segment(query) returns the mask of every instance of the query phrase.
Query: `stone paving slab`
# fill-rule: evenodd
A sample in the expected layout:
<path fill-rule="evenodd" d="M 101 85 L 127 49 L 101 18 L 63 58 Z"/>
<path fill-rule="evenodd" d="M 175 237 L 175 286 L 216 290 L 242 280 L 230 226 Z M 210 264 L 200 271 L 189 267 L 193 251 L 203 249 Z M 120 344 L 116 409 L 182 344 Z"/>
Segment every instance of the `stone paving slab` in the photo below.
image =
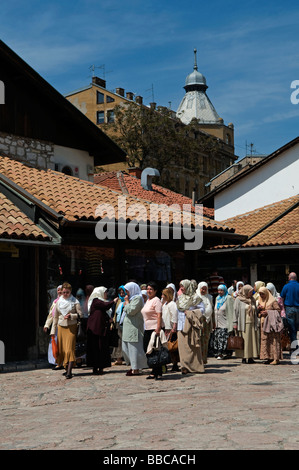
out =
<path fill-rule="evenodd" d="M 74 369 L 74 377 L 67 381 L 60 371 L 54 371 L 47 365 L 39 363 L 37 367 L 25 367 L 0 373 L 0 450 L 107 450 L 112 452 L 118 450 L 259 450 L 299 450 L 297 427 L 299 417 L 298 385 L 299 381 L 299 365 L 292 364 L 287 355 L 279 366 L 263 365 L 260 360 L 255 364 L 241 364 L 241 359 L 233 358 L 220 361 L 210 357 L 204 374 L 183 376 L 179 373 L 168 372 L 161 381 L 146 380 L 149 370 L 144 370 L 142 375 L 137 377 L 126 377 L 127 366 L 116 366 L 109 368 L 103 376 L 93 376 L 90 369 L 85 367 Z"/>

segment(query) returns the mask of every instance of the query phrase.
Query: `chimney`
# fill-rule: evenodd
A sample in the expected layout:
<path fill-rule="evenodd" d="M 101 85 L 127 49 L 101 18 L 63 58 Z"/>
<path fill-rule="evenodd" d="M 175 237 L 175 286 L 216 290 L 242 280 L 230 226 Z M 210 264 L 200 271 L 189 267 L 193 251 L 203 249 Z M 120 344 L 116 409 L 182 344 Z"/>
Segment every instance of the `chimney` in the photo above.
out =
<path fill-rule="evenodd" d="M 143 98 L 140 96 L 136 96 L 135 100 L 136 102 L 137 103 L 141 105 L 143 102 Z"/>
<path fill-rule="evenodd" d="M 136 167 L 131 167 L 129 168 L 128 169 L 129 175 L 132 176 L 137 177 L 135 178 L 141 179 L 141 175 L 142 171 L 140 168 Z"/>
<path fill-rule="evenodd" d="M 157 103 L 154 102 L 150 103 L 150 108 L 153 110 L 157 109 L 156 108 L 156 104 Z"/>
<path fill-rule="evenodd" d="M 92 79 L 92 83 L 100 86 L 103 88 L 106 88 L 106 80 L 99 78 L 95 76 L 93 76 Z"/>
<path fill-rule="evenodd" d="M 120 95 L 120 96 L 124 97 L 124 92 L 126 91 L 122 88 L 116 88 L 116 94 Z"/>
<path fill-rule="evenodd" d="M 141 186 L 146 190 L 152 191 L 152 179 L 155 177 L 160 177 L 160 172 L 156 169 L 150 168 L 146 168 L 142 171 L 141 178 Z"/>
<path fill-rule="evenodd" d="M 133 93 L 131 92 L 127 92 L 126 94 L 126 98 L 129 100 L 133 100 Z"/>

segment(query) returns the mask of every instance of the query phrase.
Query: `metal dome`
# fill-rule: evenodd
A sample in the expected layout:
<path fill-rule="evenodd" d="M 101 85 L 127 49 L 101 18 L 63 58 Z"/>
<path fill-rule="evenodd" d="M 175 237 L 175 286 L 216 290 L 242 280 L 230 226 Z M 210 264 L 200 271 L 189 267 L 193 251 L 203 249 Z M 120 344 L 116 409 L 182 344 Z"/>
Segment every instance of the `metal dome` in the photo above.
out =
<path fill-rule="evenodd" d="M 196 85 L 206 85 L 206 80 L 204 76 L 199 72 L 196 70 L 195 70 L 187 76 L 185 82 L 185 86 Z"/>

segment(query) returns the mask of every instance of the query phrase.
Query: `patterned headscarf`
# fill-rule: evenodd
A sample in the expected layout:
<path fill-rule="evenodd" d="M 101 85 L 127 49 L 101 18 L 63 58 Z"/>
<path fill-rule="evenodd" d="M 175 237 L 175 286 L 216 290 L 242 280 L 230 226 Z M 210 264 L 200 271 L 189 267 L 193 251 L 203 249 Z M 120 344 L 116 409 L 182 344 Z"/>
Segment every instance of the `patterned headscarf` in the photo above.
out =
<path fill-rule="evenodd" d="M 180 281 L 180 285 L 182 285 L 185 289 L 185 293 L 182 293 L 178 298 L 177 302 L 177 306 L 180 311 L 184 311 L 192 307 L 197 305 L 202 301 L 196 292 L 197 284 L 195 287 L 195 284 L 191 281 L 187 279 Z"/>

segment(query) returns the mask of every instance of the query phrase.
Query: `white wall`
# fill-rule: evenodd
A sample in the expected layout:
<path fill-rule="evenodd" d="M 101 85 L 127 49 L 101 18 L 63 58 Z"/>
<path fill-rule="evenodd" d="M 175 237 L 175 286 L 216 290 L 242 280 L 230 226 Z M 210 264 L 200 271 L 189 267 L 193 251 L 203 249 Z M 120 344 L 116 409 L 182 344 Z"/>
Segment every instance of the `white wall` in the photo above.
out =
<path fill-rule="evenodd" d="M 67 165 L 73 168 L 73 169 L 77 168 L 79 173 L 73 174 L 81 179 L 86 180 L 93 181 L 94 159 L 88 152 L 76 149 L 54 145 L 54 160 L 55 164 L 63 165 Z"/>
<path fill-rule="evenodd" d="M 258 168 L 247 176 L 242 178 L 215 196 L 214 202 L 215 214 L 215 220 L 221 221 L 235 216 L 299 194 L 299 143 Z"/>

